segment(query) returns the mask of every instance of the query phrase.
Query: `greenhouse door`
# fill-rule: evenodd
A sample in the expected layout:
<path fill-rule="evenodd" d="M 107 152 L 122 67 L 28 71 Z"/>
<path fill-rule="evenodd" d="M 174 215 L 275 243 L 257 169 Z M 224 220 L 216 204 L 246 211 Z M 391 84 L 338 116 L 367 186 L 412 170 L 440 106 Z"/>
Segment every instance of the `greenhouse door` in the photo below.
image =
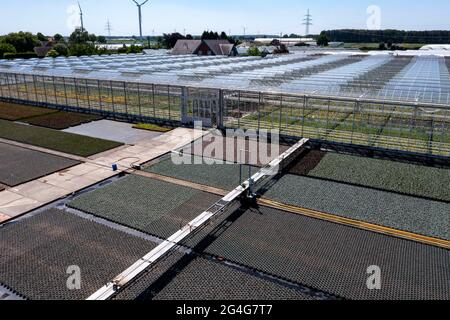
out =
<path fill-rule="evenodd" d="M 201 121 L 204 127 L 217 127 L 221 125 L 220 116 L 221 112 L 220 108 L 221 104 L 221 90 L 183 88 L 182 93 L 182 122 L 185 124 L 193 124 L 194 122 Z"/>

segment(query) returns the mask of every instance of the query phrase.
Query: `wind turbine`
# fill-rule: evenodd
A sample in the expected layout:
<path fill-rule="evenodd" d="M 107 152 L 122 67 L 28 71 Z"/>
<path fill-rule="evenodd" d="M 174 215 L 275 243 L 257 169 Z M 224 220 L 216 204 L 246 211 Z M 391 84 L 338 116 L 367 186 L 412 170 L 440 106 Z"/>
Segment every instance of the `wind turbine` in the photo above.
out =
<path fill-rule="evenodd" d="M 80 4 L 78 1 L 78 3 L 80 14 L 81 28 L 81 32 L 84 32 L 83 14 L 83 12 Z"/>
<path fill-rule="evenodd" d="M 140 37 L 142 41 L 143 36 L 142 31 L 142 13 L 141 8 L 150 0 L 147 0 L 140 4 L 135 0 L 131 0 L 137 5 L 138 9 L 139 19 L 139 23 Z"/>

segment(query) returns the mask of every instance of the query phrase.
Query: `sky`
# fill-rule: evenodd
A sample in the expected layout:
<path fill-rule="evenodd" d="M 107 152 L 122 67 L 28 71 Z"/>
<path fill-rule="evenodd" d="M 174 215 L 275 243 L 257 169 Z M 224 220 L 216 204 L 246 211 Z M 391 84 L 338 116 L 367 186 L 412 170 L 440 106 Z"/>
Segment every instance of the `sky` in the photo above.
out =
<path fill-rule="evenodd" d="M 347 28 L 368 29 L 368 21 L 373 21 L 373 15 L 367 12 L 368 7 L 372 5 L 379 7 L 375 28 L 388 29 L 417 30 L 450 29 L 450 20 L 448 16 L 450 9 L 450 1 L 446 0 L 425 1 L 421 0 L 338 0 L 316 0 L 312 1 L 294 0 L 152 0 L 142 9 L 143 19 L 143 34 L 148 35 L 159 34 L 177 31 L 181 33 L 199 34 L 204 30 L 224 31 L 233 34 L 244 34 L 244 26 L 247 34 L 305 34 L 305 27 L 301 23 L 309 7 L 313 21 L 310 33 L 319 33 L 321 30 Z M 74 26 L 80 25 L 79 18 L 74 7 L 78 2 L 71 0 L 0 0 L 0 34 L 19 31 L 41 32 L 47 35 L 58 33 L 65 35 L 70 34 Z M 108 35 L 106 25 L 108 18 L 112 27 L 112 35 L 138 35 L 139 31 L 136 5 L 130 0 L 80 0 L 84 13 L 84 26 L 90 32 L 99 35 Z"/>

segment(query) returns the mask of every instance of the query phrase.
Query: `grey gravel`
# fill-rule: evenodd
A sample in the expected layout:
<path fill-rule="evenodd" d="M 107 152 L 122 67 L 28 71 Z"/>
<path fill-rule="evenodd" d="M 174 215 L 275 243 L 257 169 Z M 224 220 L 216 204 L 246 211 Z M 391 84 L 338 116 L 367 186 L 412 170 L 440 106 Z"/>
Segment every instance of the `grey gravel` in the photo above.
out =
<path fill-rule="evenodd" d="M 354 219 L 439 238 L 450 240 L 450 204 L 382 191 L 334 182 L 324 181 L 312 178 L 292 175 L 285 175 L 272 187 L 268 191 L 264 196 L 283 203 L 333 214 Z"/>
<path fill-rule="evenodd" d="M 6 144 L 0 142 L 0 183 L 13 187 L 39 178 L 75 165 L 79 164 L 79 162 L 69 159 L 31 150 Z M 0 189 L 2 188 L 0 184 Z"/>
<path fill-rule="evenodd" d="M 0 228 L 0 283 L 9 287 L 28 298 L 34 300 L 74 300 L 85 299 L 115 277 L 145 254 L 155 247 L 153 243 L 124 233 L 62 211 L 54 209 L 50 209 L 27 219 L 14 223 L 8 224 Z M 68 290 L 66 283 L 70 275 L 66 273 L 69 266 L 79 266 L 81 270 L 81 290 Z"/>
<path fill-rule="evenodd" d="M 134 129 L 132 124 L 108 120 L 100 120 L 85 124 L 84 124 L 67 129 L 62 131 L 97 138 L 121 142 L 127 144 L 135 144 L 142 140 L 150 140 L 162 135 L 162 133 L 149 131 L 148 130 Z"/>

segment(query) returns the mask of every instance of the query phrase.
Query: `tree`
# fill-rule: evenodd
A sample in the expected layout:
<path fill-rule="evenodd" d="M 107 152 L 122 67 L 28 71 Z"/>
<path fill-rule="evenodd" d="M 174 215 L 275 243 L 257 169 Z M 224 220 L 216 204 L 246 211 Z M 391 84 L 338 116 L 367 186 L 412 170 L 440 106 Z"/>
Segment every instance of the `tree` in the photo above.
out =
<path fill-rule="evenodd" d="M 163 34 L 162 43 L 161 41 L 162 46 L 166 48 L 167 49 L 171 49 L 174 47 L 178 40 L 182 40 L 186 38 L 185 37 L 179 33 L 174 33 L 170 34 Z"/>
<path fill-rule="evenodd" d="M 221 38 L 218 33 L 219 32 L 208 31 L 204 31 L 201 37 L 201 40 L 216 40 L 221 39 Z M 225 35 L 225 36 L 227 35 L 223 32 Z"/>
<path fill-rule="evenodd" d="M 6 43 L 0 43 L 0 59 L 3 58 L 5 53 L 10 53 L 15 54 L 16 52 L 16 51 L 15 47 L 10 44 Z"/>
<path fill-rule="evenodd" d="M 106 44 L 107 42 L 107 40 L 105 36 L 98 36 L 97 38 L 97 42 L 101 44 Z"/>
<path fill-rule="evenodd" d="M 325 47 L 329 45 L 329 41 L 328 37 L 325 32 L 322 32 L 317 39 L 317 45 L 320 46 Z"/>
<path fill-rule="evenodd" d="M 20 32 L 16 33 L 11 33 L 3 37 L 3 43 L 6 43 L 11 45 L 15 48 L 17 53 L 33 52 L 34 48 L 34 47 L 39 46 L 41 45 L 37 37 L 32 34 L 28 32 Z"/>
<path fill-rule="evenodd" d="M 61 42 L 65 39 L 64 38 L 61 34 L 55 34 L 53 37 L 53 39 L 57 42 Z"/>
<path fill-rule="evenodd" d="M 380 49 L 378 50 L 386 50 L 387 48 L 386 49 L 386 45 L 383 41 L 382 43 L 380 43 L 378 48 Z"/>
<path fill-rule="evenodd" d="M 261 53 L 258 47 L 254 46 L 251 46 L 248 50 L 247 54 L 250 56 L 261 56 Z"/>
<path fill-rule="evenodd" d="M 89 34 L 86 30 L 82 31 L 81 28 L 78 28 L 70 35 L 69 40 L 70 45 L 81 44 L 86 44 L 89 40 Z"/>
<path fill-rule="evenodd" d="M 43 42 L 48 41 L 48 37 L 47 37 L 43 34 L 39 32 L 38 34 L 37 32 L 37 36 L 38 40 Z"/>
<path fill-rule="evenodd" d="M 187 34 L 185 38 L 187 40 L 193 40 L 194 38 L 191 34 Z"/>
<path fill-rule="evenodd" d="M 384 42 L 399 43 L 440 44 L 446 44 L 450 43 L 450 30 L 420 31 L 383 30 L 368 30 L 346 29 L 340 30 L 329 30 L 325 32 L 331 41 L 339 42 L 358 43 L 379 43 Z"/>
<path fill-rule="evenodd" d="M 88 38 L 90 42 L 94 43 L 98 41 L 96 40 L 98 39 L 96 35 L 94 34 L 89 34 Z"/>
<path fill-rule="evenodd" d="M 47 54 L 46 56 L 48 57 L 55 58 L 59 56 L 59 54 L 56 50 L 52 49 L 54 50 L 50 50 Z"/>
<path fill-rule="evenodd" d="M 228 40 L 229 37 L 228 36 L 223 30 L 220 35 L 220 39 L 224 40 Z"/>
<path fill-rule="evenodd" d="M 61 43 L 57 43 L 53 48 L 60 56 L 67 56 L 69 54 L 69 50 L 68 50 L 67 46 Z"/>
<path fill-rule="evenodd" d="M 86 43 L 86 44 L 75 43 L 70 45 L 69 50 L 69 55 L 72 56 L 78 56 L 93 55 L 97 53 L 97 51 L 94 45 Z"/>

